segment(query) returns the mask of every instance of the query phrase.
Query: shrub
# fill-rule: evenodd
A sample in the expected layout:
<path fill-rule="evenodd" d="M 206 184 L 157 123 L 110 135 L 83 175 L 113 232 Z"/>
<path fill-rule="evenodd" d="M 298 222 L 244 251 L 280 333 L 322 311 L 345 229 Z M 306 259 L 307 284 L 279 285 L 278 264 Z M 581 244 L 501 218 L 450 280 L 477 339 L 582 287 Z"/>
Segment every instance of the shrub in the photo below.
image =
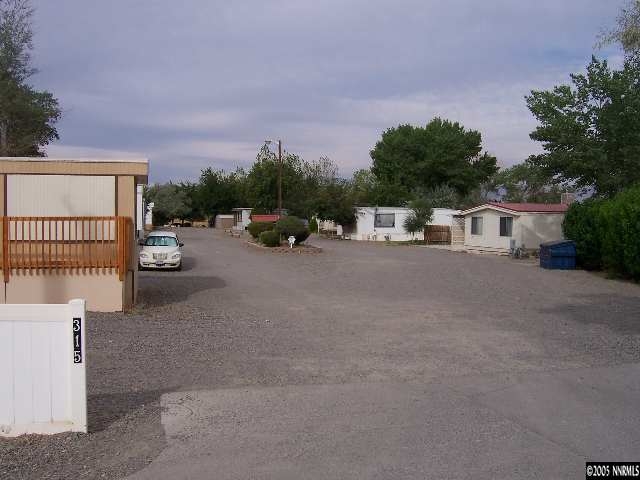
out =
<path fill-rule="evenodd" d="M 318 223 L 316 218 L 314 217 L 310 220 L 309 224 L 309 228 L 310 232 L 318 233 Z"/>
<path fill-rule="evenodd" d="M 567 239 L 572 240 L 576 243 L 577 259 L 578 265 L 588 270 L 596 270 L 602 268 L 602 239 L 600 211 L 603 201 L 591 199 L 580 203 L 573 203 L 570 207 L 565 217 L 563 224 L 563 228 L 564 234 Z"/>
<path fill-rule="evenodd" d="M 295 235 L 296 240 L 296 244 L 298 244 L 302 243 L 309 237 L 311 232 L 309 231 L 311 230 L 307 229 L 306 230 L 302 232 L 297 235 Z"/>
<path fill-rule="evenodd" d="M 280 234 L 272 229 L 267 231 L 263 231 L 259 236 L 259 241 L 263 244 L 268 247 L 276 247 L 280 245 Z"/>
<path fill-rule="evenodd" d="M 272 223 L 268 222 L 252 222 L 246 227 L 252 237 L 255 239 L 258 239 L 261 233 L 266 231 L 273 230 L 274 227 Z"/>
<path fill-rule="evenodd" d="M 285 216 L 276 222 L 275 231 L 281 234 L 285 239 L 293 235 L 296 239 L 296 244 L 299 244 L 303 242 L 309 237 L 310 233 L 304 222 L 297 217 L 293 216 Z"/>
<path fill-rule="evenodd" d="M 588 200 L 580 204 L 572 205 L 566 215 L 563 228 L 566 237 L 576 243 L 578 265 L 588 269 L 594 269 L 603 268 L 613 274 L 640 280 L 640 220 L 640 185 L 621 192 L 612 199 L 602 200 Z"/>
<path fill-rule="evenodd" d="M 618 194 L 611 200 L 607 201 L 601 210 L 602 232 L 602 260 L 604 268 L 613 273 L 640 280 L 640 185 L 626 190 Z"/>

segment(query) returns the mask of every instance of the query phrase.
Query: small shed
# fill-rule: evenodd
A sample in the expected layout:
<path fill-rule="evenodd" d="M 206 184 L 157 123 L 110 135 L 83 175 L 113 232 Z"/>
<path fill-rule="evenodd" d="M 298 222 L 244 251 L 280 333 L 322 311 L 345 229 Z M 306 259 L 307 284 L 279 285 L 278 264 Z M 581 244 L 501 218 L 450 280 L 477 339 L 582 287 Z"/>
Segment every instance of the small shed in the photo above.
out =
<path fill-rule="evenodd" d="M 246 230 L 247 227 L 251 220 L 251 214 L 252 208 L 244 207 L 238 208 L 232 208 L 233 218 L 233 230 L 242 231 Z"/>
<path fill-rule="evenodd" d="M 231 229 L 234 225 L 234 215 L 228 214 L 218 214 L 215 218 L 214 227 L 218 229 Z"/>

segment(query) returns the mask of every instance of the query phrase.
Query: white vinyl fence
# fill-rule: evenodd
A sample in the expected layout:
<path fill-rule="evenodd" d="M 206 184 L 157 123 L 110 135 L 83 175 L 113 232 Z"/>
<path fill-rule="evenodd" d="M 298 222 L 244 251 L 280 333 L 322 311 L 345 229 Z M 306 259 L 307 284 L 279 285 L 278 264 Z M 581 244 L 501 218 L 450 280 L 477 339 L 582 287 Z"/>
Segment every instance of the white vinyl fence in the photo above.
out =
<path fill-rule="evenodd" d="M 50 434 L 68 431 L 87 432 L 85 333 L 85 300 L 72 300 L 69 304 L 53 305 L 0 305 L 0 436 L 16 436 L 29 433 Z"/>

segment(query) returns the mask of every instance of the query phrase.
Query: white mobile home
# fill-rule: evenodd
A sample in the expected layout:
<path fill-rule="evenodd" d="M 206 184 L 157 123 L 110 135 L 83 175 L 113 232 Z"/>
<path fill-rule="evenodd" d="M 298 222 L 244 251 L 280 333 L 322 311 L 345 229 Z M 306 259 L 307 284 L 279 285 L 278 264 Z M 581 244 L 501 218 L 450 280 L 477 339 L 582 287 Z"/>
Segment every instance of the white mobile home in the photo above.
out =
<path fill-rule="evenodd" d="M 375 241 L 408 241 L 412 239 L 411 235 L 405 230 L 403 225 L 406 218 L 410 213 L 411 209 L 403 207 L 356 207 L 356 222 L 350 234 L 350 238 L 354 240 Z M 442 225 L 451 226 L 453 221 L 453 216 L 460 214 L 459 210 L 443 208 L 433 208 L 433 219 L 430 225 Z M 424 232 L 419 232 L 413 237 L 419 241 L 424 239 Z"/>
<path fill-rule="evenodd" d="M 539 248 L 540 244 L 544 242 L 563 239 L 562 224 L 568 205 L 564 204 L 506 203 L 487 203 L 462 212 L 465 219 L 465 249 L 472 251 L 480 251 L 507 254 L 513 246 L 530 250 Z"/>

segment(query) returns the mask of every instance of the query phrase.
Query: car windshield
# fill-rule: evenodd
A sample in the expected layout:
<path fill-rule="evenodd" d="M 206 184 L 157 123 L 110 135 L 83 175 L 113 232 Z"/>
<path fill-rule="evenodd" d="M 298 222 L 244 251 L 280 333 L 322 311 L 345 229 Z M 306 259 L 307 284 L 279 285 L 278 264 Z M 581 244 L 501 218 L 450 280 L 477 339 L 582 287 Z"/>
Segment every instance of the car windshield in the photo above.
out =
<path fill-rule="evenodd" d="M 149 236 L 145 242 L 145 246 L 173 247 L 178 245 L 176 237 L 164 236 L 159 236 Z"/>

